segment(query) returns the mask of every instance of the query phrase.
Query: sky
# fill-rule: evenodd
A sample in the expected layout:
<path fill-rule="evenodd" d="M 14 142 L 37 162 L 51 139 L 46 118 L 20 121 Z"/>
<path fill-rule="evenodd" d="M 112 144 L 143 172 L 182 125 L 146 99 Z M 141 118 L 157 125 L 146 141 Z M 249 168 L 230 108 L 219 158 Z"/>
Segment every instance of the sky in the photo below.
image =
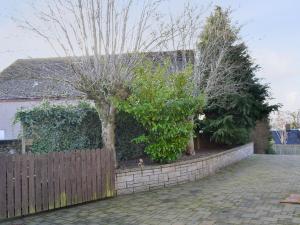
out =
<path fill-rule="evenodd" d="M 282 110 L 295 111 L 300 109 L 300 12 L 300 0 L 294 0 L 214 0 L 210 1 L 206 0 L 189 0 L 198 6 L 218 5 L 225 7 L 230 7 L 232 10 L 232 20 L 242 26 L 241 35 L 242 40 L 246 42 L 250 53 L 254 60 L 261 68 L 257 75 L 264 83 L 268 83 L 271 89 L 272 103 L 282 103 Z M 25 17 L 33 13 L 33 9 L 28 5 L 26 0 L 0 0 L 0 71 L 7 67 L 16 60 L 20 58 L 34 58 L 55 56 L 53 50 L 40 38 L 19 28 L 16 22 L 11 19 L 11 17 L 17 18 L 21 15 Z M 169 10 L 178 10 L 182 5 L 182 0 L 169 0 Z M 210 7 L 207 12 L 207 16 L 212 8 L 214 7 Z"/>

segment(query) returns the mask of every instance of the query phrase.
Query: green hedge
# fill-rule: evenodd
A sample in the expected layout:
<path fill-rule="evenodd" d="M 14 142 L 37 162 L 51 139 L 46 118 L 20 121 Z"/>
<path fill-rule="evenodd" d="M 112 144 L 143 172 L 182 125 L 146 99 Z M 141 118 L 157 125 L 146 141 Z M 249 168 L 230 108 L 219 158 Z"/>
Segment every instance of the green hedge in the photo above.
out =
<path fill-rule="evenodd" d="M 54 105 L 44 101 L 42 104 L 31 109 L 22 109 L 17 112 L 16 117 L 16 122 L 20 121 L 24 128 L 25 137 L 33 140 L 31 152 L 39 153 L 43 153 L 55 151 L 67 151 L 79 149 L 89 149 L 100 148 L 102 147 L 101 138 L 101 123 L 95 108 L 90 104 L 86 102 L 81 102 L 76 105 Z M 117 115 L 116 138 L 116 142 L 117 156 L 119 160 L 126 160 L 136 158 L 142 156 L 144 153 L 144 145 L 140 144 L 136 144 L 132 142 L 133 138 L 143 133 L 143 129 L 132 117 L 125 113 L 121 113 Z"/>

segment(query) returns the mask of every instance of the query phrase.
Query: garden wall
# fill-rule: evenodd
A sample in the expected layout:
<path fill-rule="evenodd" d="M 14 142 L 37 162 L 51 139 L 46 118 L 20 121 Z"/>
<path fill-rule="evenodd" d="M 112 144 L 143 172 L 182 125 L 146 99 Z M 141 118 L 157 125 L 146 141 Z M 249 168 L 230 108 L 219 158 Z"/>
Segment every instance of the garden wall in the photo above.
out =
<path fill-rule="evenodd" d="M 217 154 L 206 157 L 179 162 L 165 165 L 144 167 L 144 170 L 137 169 L 118 170 L 116 174 L 116 194 L 119 195 L 151 190 L 175 185 L 197 180 L 211 174 L 224 167 L 239 161 L 253 154 L 254 148 L 253 143 L 249 143 Z"/>
<path fill-rule="evenodd" d="M 300 145 L 298 144 L 294 145 L 290 144 L 275 144 L 273 145 L 273 149 L 275 153 L 275 154 L 286 155 L 300 155 Z"/>

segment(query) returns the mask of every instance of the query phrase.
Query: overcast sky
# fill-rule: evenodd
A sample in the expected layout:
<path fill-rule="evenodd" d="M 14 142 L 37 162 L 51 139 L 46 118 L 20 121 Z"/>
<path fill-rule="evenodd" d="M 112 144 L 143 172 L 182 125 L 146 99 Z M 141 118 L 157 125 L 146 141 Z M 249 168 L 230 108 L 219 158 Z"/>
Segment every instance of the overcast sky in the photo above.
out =
<path fill-rule="evenodd" d="M 233 9 L 233 20 L 244 26 L 240 34 L 249 47 L 250 52 L 256 63 L 262 67 L 258 75 L 265 82 L 270 84 L 272 94 L 274 98 L 273 102 L 283 103 L 283 109 L 293 111 L 300 109 L 300 14 L 300 0 L 253 0 L 249 1 L 245 0 L 217 0 L 213 1 L 203 0 L 190 0 L 193 2 L 200 5 L 216 4 Z M 0 71 L 8 66 L 17 59 L 55 56 L 53 52 L 44 41 L 37 37 L 20 30 L 10 18 L 11 16 L 16 17 L 20 15 L 28 16 L 32 13 L 32 9 L 28 6 L 24 0 L 0 0 Z M 169 9 L 177 10 L 180 7 L 182 0 L 169 0 L 171 3 Z"/>

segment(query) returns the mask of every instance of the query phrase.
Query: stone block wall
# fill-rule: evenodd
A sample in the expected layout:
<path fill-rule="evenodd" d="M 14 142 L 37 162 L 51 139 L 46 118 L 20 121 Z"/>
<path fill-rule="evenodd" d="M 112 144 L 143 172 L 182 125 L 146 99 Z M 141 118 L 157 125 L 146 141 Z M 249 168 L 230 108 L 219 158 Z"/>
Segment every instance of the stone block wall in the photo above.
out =
<path fill-rule="evenodd" d="M 202 158 L 189 160 L 175 163 L 157 166 L 146 166 L 143 170 L 139 169 L 118 170 L 116 174 L 116 194 L 119 195 L 127 194 L 167 187 L 197 180 L 214 173 L 221 168 L 239 161 L 253 154 L 254 148 L 252 142 L 217 154 Z"/>

